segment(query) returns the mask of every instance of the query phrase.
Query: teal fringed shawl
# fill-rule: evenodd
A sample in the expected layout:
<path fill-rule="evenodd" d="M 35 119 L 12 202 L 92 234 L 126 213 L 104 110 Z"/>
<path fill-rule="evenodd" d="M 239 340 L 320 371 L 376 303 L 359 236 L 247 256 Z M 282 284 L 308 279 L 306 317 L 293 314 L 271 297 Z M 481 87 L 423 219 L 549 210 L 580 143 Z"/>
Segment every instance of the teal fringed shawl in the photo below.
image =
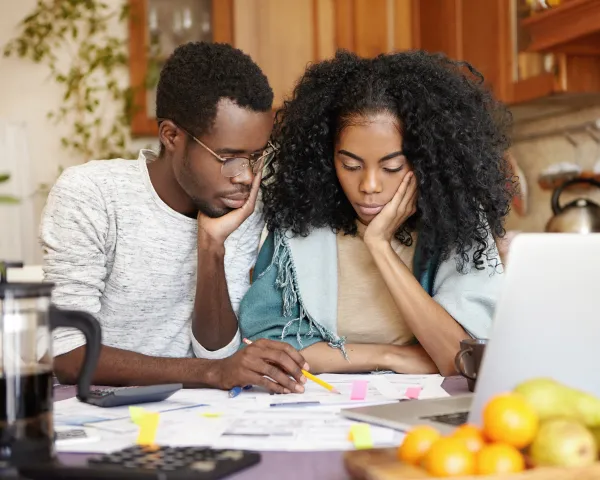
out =
<path fill-rule="evenodd" d="M 265 241 L 258 256 L 253 274 L 251 287 L 241 302 L 238 316 L 242 338 L 247 338 L 253 341 L 263 338 L 287 342 L 299 351 L 315 343 L 325 341 L 332 347 L 340 349 L 345 355 L 344 338 L 338 337 L 336 333 L 329 330 L 319 323 L 305 310 L 298 286 L 298 281 L 294 261 L 320 261 L 316 259 L 293 259 L 285 236 L 279 232 L 271 232 Z M 417 243 L 413 264 L 413 271 L 425 290 L 431 295 L 436 272 L 439 262 L 437 258 L 432 260 L 423 272 L 418 268 L 421 263 L 419 249 Z"/>

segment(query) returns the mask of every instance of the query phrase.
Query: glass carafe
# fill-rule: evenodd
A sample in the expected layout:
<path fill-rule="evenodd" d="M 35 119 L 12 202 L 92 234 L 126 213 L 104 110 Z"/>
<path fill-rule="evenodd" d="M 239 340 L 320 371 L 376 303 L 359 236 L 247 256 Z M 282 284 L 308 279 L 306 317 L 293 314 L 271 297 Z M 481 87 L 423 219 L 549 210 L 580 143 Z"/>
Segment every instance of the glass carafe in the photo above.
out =
<path fill-rule="evenodd" d="M 101 348 L 101 329 L 95 318 L 84 312 L 61 310 L 51 305 L 52 283 L 7 283 L 1 274 L 0 283 L 0 469 L 38 462 L 46 462 L 54 458 L 53 397 L 53 373 L 52 330 L 60 326 L 80 329 L 86 337 L 85 357 L 78 379 L 78 397 L 83 400 L 87 397 Z"/>

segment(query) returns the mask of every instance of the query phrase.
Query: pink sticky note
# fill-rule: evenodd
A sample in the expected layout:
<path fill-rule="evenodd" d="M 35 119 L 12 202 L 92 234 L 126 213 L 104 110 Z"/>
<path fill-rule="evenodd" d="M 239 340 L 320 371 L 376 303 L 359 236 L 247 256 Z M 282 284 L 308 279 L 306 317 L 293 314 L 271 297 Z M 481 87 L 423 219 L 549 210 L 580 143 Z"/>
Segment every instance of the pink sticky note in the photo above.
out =
<path fill-rule="evenodd" d="M 405 394 L 407 398 L 412 399 L 418 399 L 421 391 L 423 389 L 419 386 L 415 387 L 410 387 L 406 389 Z"/>
<path fill-rule="evenodd" d="M 356 380 L 353 381 L 350 399 L 353 400 L 364 400 L 367 394 L 368 380 Z"/>

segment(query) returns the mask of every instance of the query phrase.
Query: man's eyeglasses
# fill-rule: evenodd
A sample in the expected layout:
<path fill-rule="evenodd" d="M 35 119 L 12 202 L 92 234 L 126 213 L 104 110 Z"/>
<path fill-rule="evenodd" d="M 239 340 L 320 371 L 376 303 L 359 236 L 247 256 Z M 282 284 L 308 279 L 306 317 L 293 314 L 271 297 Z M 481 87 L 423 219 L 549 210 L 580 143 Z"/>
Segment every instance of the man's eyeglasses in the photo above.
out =
<path fill-rule="evenodd" d="M 270 142 L 265 150 L 259 154 L 252 154 L 248 157 L 239 155 L 235 157 L 222 157 L 216 153 L 198 139 L 192 135 L 190 135 L 192 139 L 213 155 L 216 159 L 222 163 L 221 170 L 222 175 L 228 178 L 233 178 L 238 176 L 244 172 L 249 165 L 254 175 L 256 174 L 272 160 L 276 151 L 276 147 Z"/>
<path fill-rule="evenodd" d="M 272 160 L 277 149 L 270 141 L 267 147 L 263 152 L 246 156 L 238 155 L 234 157 L 223 157 L 219 155 L 185 129 L 177 125 L 197 143 L 210 153 L 222 164 L 221 169 L 222 175 L 227 178 L 233 178 L 238 176 L 244 172 L 249 166 L 255 175 Z"/>

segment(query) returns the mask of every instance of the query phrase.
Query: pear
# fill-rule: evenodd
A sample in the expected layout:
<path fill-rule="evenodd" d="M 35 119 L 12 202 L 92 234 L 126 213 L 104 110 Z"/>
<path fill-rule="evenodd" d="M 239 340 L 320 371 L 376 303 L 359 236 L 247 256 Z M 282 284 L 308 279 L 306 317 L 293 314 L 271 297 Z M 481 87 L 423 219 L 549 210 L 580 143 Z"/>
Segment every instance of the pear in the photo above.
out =
<path fill-rule="evenodd" d="M 593 429 L 589 429 L 592 434 L 594 437 L 595 438 L 598 449 L 598 453 L 600 454 L 600 428 L 591 428 Z"/>
<path fill-rule="evenodd" d="M 523 382 L 516 387 L 514 391 L 524 396 L 530 405 L 536 410 L 541 421 L 555 417 L 571 418 L 579 421 L 588 427 L 600 427 L 600 399 L 582 391 L 569 387 L 549 378 L 537 378 Z"/>
<path fill-rule="evenodd" d="M 581 467 L 593 464 L 597 458 L 597 446 L 593 435 L 585 426 L 578 422 L 570 419 L 555 418 L 543 422 L 529 450 L 530 458 L 535 466 L 548 466 Z"/>

